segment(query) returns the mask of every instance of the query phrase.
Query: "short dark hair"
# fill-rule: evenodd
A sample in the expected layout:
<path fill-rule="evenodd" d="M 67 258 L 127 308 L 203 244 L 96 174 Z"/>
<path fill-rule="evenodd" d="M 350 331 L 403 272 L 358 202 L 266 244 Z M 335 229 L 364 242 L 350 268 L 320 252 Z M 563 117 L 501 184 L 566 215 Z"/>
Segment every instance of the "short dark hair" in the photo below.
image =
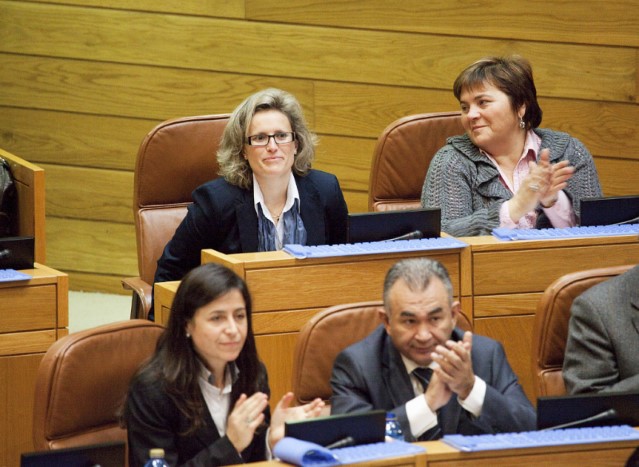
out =
<path fill-rule="evenodd" d="M 459 101 L 463 91 L 471 89 L 489 83 L 505 93 L 509 98 L 512 107 L 515 112 L 523 105 L 527 106 L 523 118 L 527 129 L 537 128 L 541 124 L 543 112 L 537 100 L 536 88 L 534 82 L 532 68 L 527 59 L 517 55 L 505 57 L 485 57 L 475 62 L 463 70 L 456 79 L 453 86 L 454 95 Z"/>
<path fill-rule="evenodd" d="M 391 287 L 400 279 L 404 281 L 410 290 L 417 291 L 425 290 L 433 277 L 437 278 L 441 280 L 447 292 L 449 303 L 453 303 L 453 289 L 449 274 L 445 267 L 438 261 L 426 258 L 412 258 L 399 261 L 387 272 L 384 283 L 383 298 L 384 306 L 386 313 L 390 316 L 389 296 Z"/>

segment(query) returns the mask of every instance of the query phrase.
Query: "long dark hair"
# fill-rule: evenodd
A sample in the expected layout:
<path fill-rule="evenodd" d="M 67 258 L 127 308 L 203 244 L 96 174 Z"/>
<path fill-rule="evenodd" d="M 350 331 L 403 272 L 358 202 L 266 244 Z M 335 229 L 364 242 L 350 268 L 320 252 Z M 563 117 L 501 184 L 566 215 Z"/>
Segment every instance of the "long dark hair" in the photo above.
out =
<path fill-rule="evenodd" d="M 189 433 L 204 425 L 205 404 L 197 381 L 201 371 L 201 364 L 190 340 L 186 335 L 187 325 L 197 310 L 232 290 L 239 290 L 245 302 L 247 317 L 247 336 L 243 347 L 235 362 L 239 370 L 238 379 L 233 383 L 231 395 L 231 409 L 242 393 L 249 396 L 264 387 L 266 378 L 265 370 L 258 357 L 252 326 L 252 306 L 250 294 L 244 281 L 236 274 L 225 266 L 213 263 L 207 263 L 197 267 L 184 276 L 176 293 L 171 309 L 168 325 L 158 342 L 155 353 L 148 363 L 141 368 L 135 378 L 159 382 L 176 406 L 189 422 Z"/>

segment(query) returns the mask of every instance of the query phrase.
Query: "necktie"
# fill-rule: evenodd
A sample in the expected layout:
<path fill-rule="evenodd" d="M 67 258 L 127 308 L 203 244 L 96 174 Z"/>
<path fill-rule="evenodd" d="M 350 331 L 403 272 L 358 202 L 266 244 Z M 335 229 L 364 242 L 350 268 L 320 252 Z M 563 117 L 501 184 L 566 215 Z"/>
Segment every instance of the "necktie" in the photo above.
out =
<path fill-rule="evenodd" d="M 418 367 L 412 371 L 412 373 L 422 385 L 424 392 L 428 386 L 430 379 L 432 375 L 432 369 L 428 368 Z"/>
<path fill-rule="evenodd" d="M 432 369 L 428 368 L 418 367 L 411 372 L 418 380 L 422 385 L 424 392 L 428 386 L 430 379 L 432 375 Z M 420 441 L 429 441 L 435 439 L 441 438 L 441 430 L 439 424 L 439 414 L 438 416 L 438 425 L 435 426 L 421 435 L 418 439 Z"/>

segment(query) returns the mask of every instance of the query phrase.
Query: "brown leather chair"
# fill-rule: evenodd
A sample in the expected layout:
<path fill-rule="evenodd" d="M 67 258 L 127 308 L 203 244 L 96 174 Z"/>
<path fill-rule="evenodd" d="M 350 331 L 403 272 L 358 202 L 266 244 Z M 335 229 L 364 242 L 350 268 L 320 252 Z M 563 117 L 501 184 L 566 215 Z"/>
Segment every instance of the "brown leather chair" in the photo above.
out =
<path fill-rule="evenodd" d="M 219 176 L 216 155 L 223 131 L 228 121 L 228 114 L 187 117 L 165 121 L 156 127 L 145 137 L 138 151 L 134 177 L 133 207 L 136 231 L 139 277 L 122 279 L 123 288 L 133 291 L 131 318 L 147 318 L 152 300 L 152 286 L 159 257 L 187 212 L 187 206 L 192 203 L 191 192 L 200 185 Z"/>
<path fill-rule="evenodd" d="M 125 398 L 131 378 L 145 360 L 152 355 L 159 337 L 164 329 L 161 325 L 145 320 L 128 320 L 70 334 L 57 341 L 48 349 L 39 366 L 36 379 L 33 422 L 33 438 L 35 450 L 48 450 L 113 441 L 126 441 L 126 431 L 119 426 L 118 411 Z"/>
<path fill-rule="evenodd" d="M 568 332 L 568 327 L 572 302 L 579 295 L 594 285 L 628 271 L 632 266 L 625 265 L 579 271 L 567 274 L 559 278 L 546 288 L 538 304 L 533 331 L 533 382 L 537 397 L 548 396 L 560 396 L 566 394 L 562 369 Z"/>
<path fill-rule="evenodd" d="M 389 125 L 379 137 L 373 156 L 369 187 L 369 211 L 378 211 L 419 208 L 422 188 L 430 162 L 435 154 L 445 143 L 448 137 L 464 133 L 459 111 L 449 112 L 428 113 L 408 116 L 397 120 Z"/>
<path fill-rule="evenodd" d="M 378 311 L 383 309 L 383 301 L 371 301 L 332 306 L 317 314 L 302 327 L 297 338 L 294 354 L 292 385 L 297 404 L 305 404 L 319 397 L 328 403 L 332 393 L 330 385 L 330 380 L 334 360 L 340 352 L 350 345 L 364 338 L 372 332 L 381 322 L 378 316 Z M 462 330 L 472 330 L 472 325 L 469 319 L 462 313 L 457 324 Z"/>

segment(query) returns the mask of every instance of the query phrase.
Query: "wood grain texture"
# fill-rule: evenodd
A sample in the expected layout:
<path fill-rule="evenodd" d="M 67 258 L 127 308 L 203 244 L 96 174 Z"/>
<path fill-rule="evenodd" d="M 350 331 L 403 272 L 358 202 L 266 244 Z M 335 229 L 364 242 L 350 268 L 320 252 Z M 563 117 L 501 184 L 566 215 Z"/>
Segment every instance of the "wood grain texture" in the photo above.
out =
<path fill-rule="evenodd" d="M 40 164 L 48 164 L 133 171 L 139 146 L 145 134 L 162 121 L 161 119 L 147 119 L 114 117 L 99 115 L 10 107 L 0 107 L 0 147 L 11 146 L 17 154 L 30 154 Z M 47 180 L 54 178 L 47 170 Z"/>
<path fill-rule="evenodd" d="M 467 64 L 486 54 L 520 53 L 533 61 L 539 94 L 602 100 L 634 101 L 636 89 L 636 54 L 632 48 L 547 42 L 394 32 L 279 24 L 176 15 L 66 6 L 2 2 L 0 12 L 6 24 L 0 31 L 0 50 L 5 52 L 161 66 L 272 76 L 281 75 L 275 71 L 284 68 L 288 76 L 324 80 L 329 69 L 332 80 L 423 87 L 448 88 L 454 76 Z M 265 42 L 271 50 L 287 51 L 264 59 L 263 53 Z M 48 17 L 47 28 L 33 27 L 44 15 Z M 174 40 L 184 35 L 189 30 L 188 40 Z"/>
<path fill-rule="evenodd" d="M 351 212 L 366 212 L 370 161 L 377 136 L 395 119 L 417 113 L 458 109 L 451 91 L 452 82 L 462 68 L 486 54 L 520 53 L 531 60 L 544 116 L 542 126 L 568 132 L 582 141 L 594 155 L 606 195 L 635 194 L 639 154 L 639 104 L 639 2 L 635 0 L 587 0 L 578 3 L 544 0 L 470 4 L 461 0 L 407 0 L 400 4 L 380 0 L 354 1 L 293 0 L 284 7 L 272 0 L 151 1 L 85 0 L 0 1 L 0 147 L 47 169 L 47 223 L 48 263 L 71 273 L 70 286 L 110 292 L 122 276 L 136 274 L 135 234 L 131 223 L 132 175 L 138 146 L 146 133 L 163 120 L 182 116 L 228 112 L 249 94 L 271 85 L 291 91 L 302 102 L 310 127 L 321 136 L 315 167 L 337 174 Z"/>
<path fill-rule="evenodd" d="M 534 321 L 534 315 L 518 316 L 492 318 L 479 318 L 474 320 L 474 331 L 478 334 L 490 337 L 503 344 L 509 362 L 525 392 L 530 401 L 535 401 L 532 380 L 532 373 L 530 352 L 532 347 L 532 337 Z"/>
<path fill-rule="evenodd" d="M 509 251 L 478 253 L 473 253 L 473 268 L 474 292 L 475 296 L 505 293 L 522 293 L 541 292 L 554 280 L 567 273 L 592 268 L 594 264 L 600 267 L 627 264 L 639 264 L 639 244 L 635 242 L 630 244 L 607 245 L 586 247 L 536 249 L 536 248 L 525 249 L 525 247 L 518 251 Z M 524 276 L 526 280 L 517 280 Z"/>
<path fill-rule="evenodd" d="M 135 231 L 133 224 L 122 224 L 107 222 L 51 217 L 47 221 L 48 257 L 48 264 L 57 269 L 67 272 L 90 272 L 106 274 L 118 274 L 124 276 L 137 276 L 137 261 Z"/>
<path fill-rule="evenodd" d="M 130 10 L 173 13 L 188 15 L 199 15 L 216 17 L 237 18 L 244 18 L 245 15 L 244 0 L 181 0 L 179 3 L 172 0 L 136 0 L 134 3 L 129 0 L 42 0 L 34 0 L 39 3 L 44 3 L 111 8 Z"/>
<path fill-rule="evenodd" d="M 639 12 L 636 0 L 607 1 L 603 0 L 585 0 L 578 3 L 570 2 L 515 0 L 507 2 L 478 2 L 470 3 L 464 0 L 431 0 L 427 4 L 422 0 L 404 0 L 399 4 L 382 0 L 349 0 L 345 1 L 305 0 L 288 1 L 285 9 L 275 0 L 246 0 L 246 15 L 248 19 L 378 30 L 389 30 L 448 35 L 463 34 L 476 37 L 496 37 L 551 42 L 572 42 L 639 47 Z"/>
<path fill-rule="evenodd" d="M 78 60 L 0 53 L 0 65 L 5 71 L 0 76 L 0 83 L 4 92 L 0 94 L 0 104 L 17 107 L 67 111 L 100 115 L 112 115 L 139 118 L 164 120 L 180 116 L 230 112 L 247 96 L 265 87 L 276 86 L 295 94 L 303 105 L 311 101 L 312 87 L 310 83 L 284 78 L 273 78 L 180 69 Z M 305 115 L 312 125 L 313 119 L 312 113 L 307 111 Z M 145 134 L 135 135 L 136 141 L 141 141 Z"/>

